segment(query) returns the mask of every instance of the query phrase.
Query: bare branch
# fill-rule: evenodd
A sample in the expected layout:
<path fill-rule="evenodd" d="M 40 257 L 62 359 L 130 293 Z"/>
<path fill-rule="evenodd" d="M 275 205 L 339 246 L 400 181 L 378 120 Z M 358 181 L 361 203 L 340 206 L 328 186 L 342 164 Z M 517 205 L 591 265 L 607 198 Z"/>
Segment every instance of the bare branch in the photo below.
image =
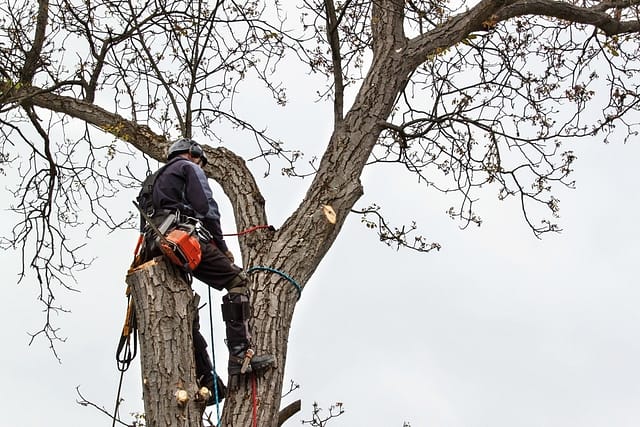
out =
<path fill-rule="evenodd" d="M 640 4 L 637 0 L 630 1 L 616 2 L 602 1 L 591 7 L 581 7 L 570 3 L 550 0 L 535 0 L 533 1 L 521 1 L 513 3 L 501 10 L 496 12 L 494 20 L 498 22 L 519 16 L 530 15 L 537 15 L 557 18 L 577 23 L 591 25 L 601 30 L 608 36 L 612 36 L 618 34 L 622 34 L 640 31 L 640 20 L 636 15 L 635 19 L 627 21 L 621 21 L 615 17 L 611 16 L 607 13 L 610 9 L 617 8 L 634 6 Z"/>
<path fill-rule="evenodd" d="M 312 413 L 312 418 L 309 420 L 302 420 L 302 424 L 309 424 L 313 427 L 325 427 L 329 422 L 331 420 L 338 417 L 344 413 L 344 407 L 341 402 L 337 402 L 329 408 L 329 412 L 326 416 L 322 416 L 321 413 L 323 409 L 319 407 L 318 403 L 314 401 Z"/>
<path fill-rule="evenodd" d="M 301 400 L 296 400 L 284 408 L 280 410 L 278 417 L 278 426 L 280 426 L 286 422 L 290 418 L 298 412 L 300 411 L 301 407 Z"/>
<path fill-rule="evenodd" d="M 40 65 L 39 63 L 42 50 L 45 39 L 45 33 L 47 24 L 49 4 L 48 0 L 39 0 L 38 4 L 39 4 L 36 28 L 33 43 L 29 52 L 27 53 L 22 70 L 21 69 L 20 82 L 29 83 L 33 78 L 35 73 Z"/>
<path fill-rule="evenodd" d="M 408 226 L 404 225 L 400 227 L 391 227 L 380 212 L 380 207 L 376 205 L 372 205 L 365 209 L 361 210 L 352 210 L 353 213 L 362 215 L 361 222 L 365 224 L 367 228 L 374 229 L 377 231 L 380 241 L 389 246 L 395 246 L 398 251 L 401 247 L 421 252 L 429 252 L 433 250 L 440 250 L 442 246 L 438 243 L 430 243 L 422 235 L 415 235 L 418 226 L 413 222 Z M 368 219 L 369 215 L 373 215 L 376 219 L 375 221 Z"/>
<path fill-rule="evenodd" d="M 96 404 L 88 400 L 80 393 L 79 386 L 76 386 L 76 391 L 81 400 L 76 401 L 79 405 L 91 407 L 98 410 L 100 412 L 110 418 L 113 422 L 123 426 L 128 427 L 135 427 L 139 425 L 136 421 L 132 424 L 128 424 L 123 421 L 112 414 L 107 410 L 103 407 L 99 406 Z"/>
<path fill-rule="evenodd" d="M 340 43 L 338 29 L 339 21 L 336 15 L 336 11 L 334 5 L 333 0 L 325 0 L 326 17 L 327 37 L 331 51 L 334 87 L 334 128 L 338 126 L 343 121 L 344 87 L 342 72 L 342 62 L 340 48 Z M 345 9 L 348 7 L 348 3 L 342 8 Z"/>

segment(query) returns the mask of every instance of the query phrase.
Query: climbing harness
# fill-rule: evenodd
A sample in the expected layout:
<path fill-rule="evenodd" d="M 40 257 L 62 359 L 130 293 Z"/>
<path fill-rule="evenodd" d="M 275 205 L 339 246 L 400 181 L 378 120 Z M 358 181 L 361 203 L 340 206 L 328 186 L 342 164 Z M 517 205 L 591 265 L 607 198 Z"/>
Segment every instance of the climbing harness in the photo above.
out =
<path fill-rule="evenodd" d="M 281 271 L 274 268 L 262 266 L 257 266 L 247 269 L 247 275 L 253 272 L 262 270 L 272 272 L 277 274 L 286 279 L 290 284 L 294 286 L 296 290 L 298 295 L 297 300 L 299 300 L 301 296 L 302 291 L 302 287 L 291 277 L 285 273 Z"/>
<path fill-rule="evenodd" d="M 197 221 L 190 223 L 179 223 L 176 228 L 170 229 L 176 222 L 176 213 L 169 214 L 160 226 L 156 226 L 144 210 L 134 201 L 133 203 L 156 236 L 156 243 L 163 254 L 174 264 L 179 266 L 188 272 L 192 272 L 199 264 L 201 260 L 201 247 L 196 233 L 199 229 Z"/>

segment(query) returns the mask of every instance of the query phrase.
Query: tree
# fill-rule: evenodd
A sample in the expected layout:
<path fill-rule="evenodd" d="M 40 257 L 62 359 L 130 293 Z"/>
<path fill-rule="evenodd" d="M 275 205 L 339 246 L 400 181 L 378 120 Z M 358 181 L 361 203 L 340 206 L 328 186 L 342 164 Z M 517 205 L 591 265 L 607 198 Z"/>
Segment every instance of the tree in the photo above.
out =
<path fill-rule="evenodd" d="M 524 218 L 536 235 L 557 230 L 558 201 L 552 191 L 558 186 L 573 186 L 570 176 L 574 154 L 564 143 L 579 138 L 630 138 L 638 133 L 638 73 L 639 37 L 638 2 L 481 1 L 476 4 L 387 0 L 372 2 L 305 2 L 297 9 L 254 1 L 243 3 L 102 1 L 98 3 L 42 0 L 36 5 L 3 3 L 0 103 L 2 110 L 2 168 L 20 166 L 21 185 L 15 191 L 15 208 L 24 218 L 2 243 L 21 249 L 26 266 L 37 271 L 42 300 L 49 312 L 63 309 L 54 303 L 55 286 L 69 286 L 74 270 L 88 267 L 65 231 L 77 225 L 119 227 L 127 223 L 104 208 L 104 200 L 116 196 L 119 186 L 135 185 L 137 179 L 112 167 L 135 151 L 162 162 L 167 144 L 178 135 L 216 137 L 216 126 L 229 125 L 245 130 L 256 142 L 254 153 L 236 154 L 245 147 L 208 147 L 208 175 L 220 184 L 231 201 L 239 231 L 268 222 L 264 199 L 247 161 L 261 159 L 269 168 L 275 161 L 288 176 L 314 176 L 303 201 L 277 231 L 249 234 L 240 241 L 244 265 L 263 265 L 285 272 L 304 288 L 363 193 L 359 179 L 366 165 L 394 161 L 433 189 L 457 194 L 456 205 L 448 212 L 465 226 L 482 222 L 472 206 L 484 186 L 497 189 L 499 199 L 517 198 Z M 307 172 L 299 165 L 300 153 L 234 113 L 234 98 L 246 80 L 256 79 L 266 86 L 277 103 L 286 103 L 286 90 L 272 76 L 280 61 L 298 58 L 313 72 L 327 76 L 327 87 L 318 91 L 320 98 L 333 101 L 333 131 L 322 158 Z M 274 352 L 281 364 L 261 382 L 259 419 L 276 423 L 290 326 L 297 296 L 281 277 L 263 271 L 253 274 L 254 323 L 258 349 Z M 413 234 L 414 226 L 390 227 L 376 205 L 358 211 L 384 242 L 426 251 L 439 247 Z M 252 403 L 230 396 L 225 406 L 224 425 L 248 425 Z M 57 333 L 48 316 L 41 333 L 54 342 Z M 294 20 L 284 18 L 299 11 L 299 28 L 288 29 Z M 336 214 L 334 223 L 323 214 L 327 206 Z M 20 157 L 10 155 L 12 146 L 19 147 Z M 105 145 L 105 133 L 116 139 Z"/>

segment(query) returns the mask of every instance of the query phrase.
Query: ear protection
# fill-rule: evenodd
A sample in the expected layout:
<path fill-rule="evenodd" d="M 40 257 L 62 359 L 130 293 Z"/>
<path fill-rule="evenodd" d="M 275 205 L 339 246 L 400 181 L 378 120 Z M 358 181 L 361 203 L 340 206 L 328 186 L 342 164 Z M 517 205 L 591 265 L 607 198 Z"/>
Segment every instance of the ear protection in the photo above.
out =
<path fill-rule="evenodd" d="M 198 158 L 203 156 L 203 151 L 202 147 L 198 144 L 194 142 L 190 145 L 188 153 L 192 156 Z"/>

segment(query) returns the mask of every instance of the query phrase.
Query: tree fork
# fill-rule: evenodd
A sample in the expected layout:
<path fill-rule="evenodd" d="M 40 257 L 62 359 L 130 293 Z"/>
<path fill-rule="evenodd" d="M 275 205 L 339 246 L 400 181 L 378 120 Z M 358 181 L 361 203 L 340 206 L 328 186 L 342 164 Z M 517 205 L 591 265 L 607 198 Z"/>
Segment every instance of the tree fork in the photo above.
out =
<path fill-rule="evenodd" d="M 131 291 L 135 309 L 141 346 L 141 360 L 144 402 L 146 418 L 149 427 L 203 426 L 202 417 L 205 406 L 203 400 L 199 398 L 195 374 L 192 328 L 198 302 L 198 298 L 181 276 L 179 270 L 171 264 L 158 257 L 130 271 L 126 279 Z"/>

